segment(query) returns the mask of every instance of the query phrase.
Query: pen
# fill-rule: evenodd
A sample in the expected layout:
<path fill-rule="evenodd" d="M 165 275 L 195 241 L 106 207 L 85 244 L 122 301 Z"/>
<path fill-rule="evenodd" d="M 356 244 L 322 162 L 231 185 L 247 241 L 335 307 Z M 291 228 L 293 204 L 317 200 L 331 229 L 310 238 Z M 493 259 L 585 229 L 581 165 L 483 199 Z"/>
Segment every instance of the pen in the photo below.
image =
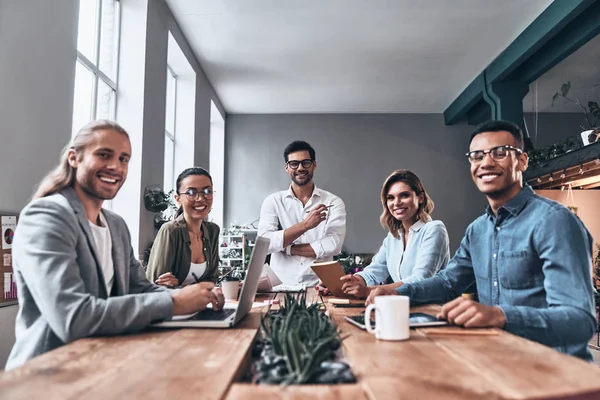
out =
<path fill-rule="evenodd" d="M 330 205 L 326 206 L 326 208 L 329 208 L 333 206 L 334 205 Z M 305 212 L 307 213 L 311 213 L 309 212 L 313 210 L 309 210 L 307 211 Z"/>

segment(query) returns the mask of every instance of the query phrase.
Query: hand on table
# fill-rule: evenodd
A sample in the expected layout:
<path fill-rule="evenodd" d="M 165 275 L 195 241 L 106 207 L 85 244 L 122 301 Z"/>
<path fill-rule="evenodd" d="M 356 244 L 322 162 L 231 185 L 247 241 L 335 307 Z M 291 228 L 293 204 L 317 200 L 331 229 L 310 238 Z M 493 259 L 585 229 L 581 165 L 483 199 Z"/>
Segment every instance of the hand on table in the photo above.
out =
<path fill-rule="evenodd" d="M 170 272 L 168 272 L 159 276 L 155 281 L 157 285 L 173 287 L 178 286 L 179 283 L 177 278 Z"/>
<path fill-rule="evenodd" d="M 378 296 L 380 296 L 399 295 L 396 289 L 388 287 L 382 286 L 383 287 L 378 287 L 370 291 L 370 292 L 365 303 L 367 306 L 374 303 L 374 298 Z"/>
<path fill-rule="evenodd" d="M 219 305 L 218 295 L 213 291 L 214 287 L 214 282 L 198 282 L 200 283 L 190 285 L 178 290 L 174 291 L 171 295 L 173 302 L 173 315 L 180 315 L 191 314 L 205 309 L 209 303 L 212 303 L 214 308 L 215 304 Z"/>
<path fill-rule="evenodd" d="M 502 328 L 506 325 L 506 318 L 503 311 L 498 306 L 487 306 L 469 299 L 459 297 L 443 305 L 441 310 L 437 317 L 439 319 L 445 319 L 454 324 L 463 326 L 466 328 L 481 328 L 485 327 Z"/>
<path fill-rule="evenodd" d="M 372 290 L 367 287 L 366 283 L 363 278 L 359 275 L 353 275 L 347 274 L 339 279 L 343 282 L 342 289 L 346 294 L 352 295 L 358 298 L 367 298 Z"/>

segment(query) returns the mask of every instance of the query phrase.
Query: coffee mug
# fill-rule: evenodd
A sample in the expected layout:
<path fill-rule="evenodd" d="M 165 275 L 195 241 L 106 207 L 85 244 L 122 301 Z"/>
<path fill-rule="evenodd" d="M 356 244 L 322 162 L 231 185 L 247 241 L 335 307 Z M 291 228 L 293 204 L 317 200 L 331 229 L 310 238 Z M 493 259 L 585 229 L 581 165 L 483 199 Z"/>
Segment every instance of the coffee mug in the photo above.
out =
<path fill-rule="evenodd" d="M 221 289 L 226 300 L 237 300 L 238 296 L 240 282 L 238 281 L 225 281 L 221 282 Z"/>
<path fill-rule="evenodd" d="M 409 339 L 410 335 L 409 323 L 410 305 L 409 297 L 405 296 L 378 296 L 374 298 L 374 304 L 370 304 L 365 311 L 366 330 L 370 333 L 375 334 L 376 339 L 396 341 Z M 371 314 L 375 309 L 375 329 L 369 324 Z"/>

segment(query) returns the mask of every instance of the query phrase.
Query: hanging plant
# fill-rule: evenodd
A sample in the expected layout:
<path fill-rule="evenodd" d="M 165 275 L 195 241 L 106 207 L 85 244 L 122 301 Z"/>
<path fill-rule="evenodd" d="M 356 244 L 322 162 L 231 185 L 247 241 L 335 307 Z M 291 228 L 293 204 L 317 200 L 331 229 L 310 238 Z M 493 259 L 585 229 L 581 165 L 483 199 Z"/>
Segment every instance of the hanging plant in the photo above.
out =
<path fill-rule="evenodd" d="M 600 107 L 597 101 L 588 101 L 587 107 L 580 102 L 578 98 L 569 97 L 569 93 L 571 88 L 571 83 L 572 82 L 568 81 L 562 84 L 560 90 L 553 95 L 552 100 L 552 107 L 557 99 L 562 98 L 576 105 L 581 108 L 584 114 L 585 120 L 587 127 L 581 126 L 582 130 L 592 130 L 597 127 L 600 119 Z"/>

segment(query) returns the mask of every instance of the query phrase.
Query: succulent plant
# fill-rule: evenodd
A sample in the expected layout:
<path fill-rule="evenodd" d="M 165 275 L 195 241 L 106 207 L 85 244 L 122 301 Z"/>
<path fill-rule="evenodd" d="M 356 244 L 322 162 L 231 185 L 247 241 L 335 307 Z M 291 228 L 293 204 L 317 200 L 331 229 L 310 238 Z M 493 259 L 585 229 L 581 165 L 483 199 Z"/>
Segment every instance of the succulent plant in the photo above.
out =
<path fill-rule="evenodd" d="M 342 362 L 334 362 L 336 352 L 340 347 L 342 339 L 340 333 L 330 319 L 320 309 L 320 304 L 316 303 L 308 305 L 306 301 L 306 292 L 297 296 L 287 293 L 283 304 L 277 312 L 266 314 L 261 321 L 261 330 L 265 340 L 259 344 L 261 357 L 254 363 L 255 381 L 259 383 L 281 384 L 324 383 L 356 382 L 348 365 Z"/>

